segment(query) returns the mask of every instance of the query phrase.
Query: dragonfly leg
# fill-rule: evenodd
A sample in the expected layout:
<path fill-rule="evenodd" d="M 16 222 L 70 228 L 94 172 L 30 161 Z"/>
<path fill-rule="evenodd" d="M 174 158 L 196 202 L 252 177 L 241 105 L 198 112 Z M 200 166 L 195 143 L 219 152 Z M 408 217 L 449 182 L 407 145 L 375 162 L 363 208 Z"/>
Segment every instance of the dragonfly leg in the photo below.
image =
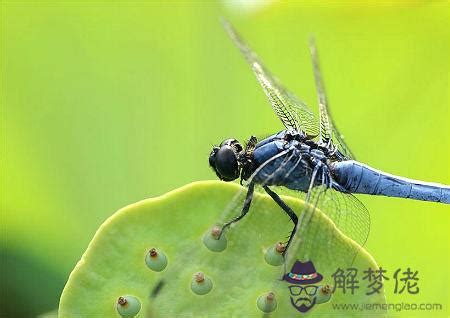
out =
<path fill-rule="evenodd" d="M 253 198 L 254 190 L 254 184 L 255 183 L 251 182 L 248 187 L 246 198 L 244 202 L 244 206 L 243 207 L 240 215 L 229 221 L 224 224 L 223 223 L 219 237 L 224 233 L 224 230 L 232 224 L 238 221 L 244 217 L 247 213 L 248 212 Z"/>
<path fill-rule="evenodd" d="M 268 186 L 264 186 L 265 191 L 270 195 L 273 200 L 277 203 L 290 218 L 294 224 L 293 230 L 291 232 L 289 236 L 289 238 L 287 242 L 285 251 L 288 251 L 287 250 L 296 231 L 297 226 L 298 222 L 298 218 L 294 211 L 278 196 L 278 194 L 271 190 Z"/>

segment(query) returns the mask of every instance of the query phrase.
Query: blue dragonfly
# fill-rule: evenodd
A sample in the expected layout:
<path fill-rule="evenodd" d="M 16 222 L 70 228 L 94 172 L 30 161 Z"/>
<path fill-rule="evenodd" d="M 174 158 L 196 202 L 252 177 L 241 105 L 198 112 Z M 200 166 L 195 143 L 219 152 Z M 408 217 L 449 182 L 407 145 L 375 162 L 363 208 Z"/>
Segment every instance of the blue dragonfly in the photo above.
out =
<path fill-rule="evenodd" d="M 329 217 L 342 232 L 363 246 L 367 239 L 370 228 L 370 218 L 367 209 L 353 194 L 366 194 L 405 198 L 450 204 L 450 186 L 414 180 L 397 176 L 380 171 L 358 161 L 345 143 L 331 117 L 320 70 L 317 51 L 314 40 L 310 40 L 310 50 L 318 98 L 319 120 L 305 103 L 301 101 L 284 87 L 268 70 L 254 53 L 228 22 L 224 21 L 224 26 L 228 34 L 250 65 L 269 102 L 285 129 L 260 141 L 253 135 L 244 146 L 235 139 L 226 139 L 218 146 L 214 146 L 209 157 L 209 164 L 220 180 L 231 181 L 239 178 L 247 189 L 246 195 L 240 215 L 223 224 L 221 234 L 232 224 L 242 219 L 249 211 L 256 186 L 260 186 L 281 208 L 290 218 L 294 225 L 285 246 L 285 254 L 289 247 L 314 243 L 301 240 L 307 236 L 308 227 L 318 208 Z M 305 193 L 305 204 L 301 213 L 297 215 L 272 188 L 274 185 Z M 309 250 L 315 250 L 312 245 Z"/>

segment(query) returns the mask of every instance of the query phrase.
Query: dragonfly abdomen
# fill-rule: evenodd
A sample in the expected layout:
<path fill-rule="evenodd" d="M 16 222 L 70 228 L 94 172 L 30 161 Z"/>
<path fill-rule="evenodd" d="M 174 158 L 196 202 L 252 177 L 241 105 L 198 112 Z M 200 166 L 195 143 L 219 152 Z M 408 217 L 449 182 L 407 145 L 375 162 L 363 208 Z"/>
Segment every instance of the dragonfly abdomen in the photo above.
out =
<path fill-rule="evenodd" d="M 450 187 L 446 185 L 435 183 L 430 183 L 397 176 L 378 170 L 359 162 L 351 160 L 338 162 L 331 163 L 333 178 L 347 191 L 353 193 L 358 193 L 374 195 L 381 195 L 393 197 L 407 198 L 419 200 L 445 203 L 450 204 Z"/>

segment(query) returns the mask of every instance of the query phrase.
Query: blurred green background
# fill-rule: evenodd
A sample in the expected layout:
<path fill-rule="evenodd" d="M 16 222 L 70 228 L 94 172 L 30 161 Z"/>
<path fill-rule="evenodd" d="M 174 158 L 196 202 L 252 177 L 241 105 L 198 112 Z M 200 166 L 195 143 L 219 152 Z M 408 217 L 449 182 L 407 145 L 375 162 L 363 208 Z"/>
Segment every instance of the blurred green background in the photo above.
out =
<path fill-rule="evenodd" d="M 28 317 L 55 308 L 66 279 L 100 224 L 119 208 L 142 199 L 158 195 L 192 181 L 216 178 L 207 165 L 207 157 L 213 144 L 232 136 L 242 140 L 253 134 L 261 136 L 282 129 L 250 70 L 218 22 L 221 16 L 227 17 L 244 36 L 269 68 L 293 91 L 314 109 L 317 105 L 307 42 L 310 33 L 315 35 L 333 115 L 358 159 L 388 172 L 424 180 L 450 184 L 449 89 L 449 2 L 351 3 L 325 2 L 319 5 L 308 2 L 170 2 L 16 2 L 2 1 L 1 6 L 1 274 L 0 316 Z M 372 227 L 366 248 L 391 277 L 396 268 L 419 270 L 419 295 L 395 295 L 393 279 L 385 284 L 389 302 L 442 303 L 443 311 L 426 313 L 431 316 L 447 316 L 449 301 L 449 206 L 397 199 L 359 196 L 371 213 Z M 423 316 L 424 312 L 390 312 L 394 316 Z"/>

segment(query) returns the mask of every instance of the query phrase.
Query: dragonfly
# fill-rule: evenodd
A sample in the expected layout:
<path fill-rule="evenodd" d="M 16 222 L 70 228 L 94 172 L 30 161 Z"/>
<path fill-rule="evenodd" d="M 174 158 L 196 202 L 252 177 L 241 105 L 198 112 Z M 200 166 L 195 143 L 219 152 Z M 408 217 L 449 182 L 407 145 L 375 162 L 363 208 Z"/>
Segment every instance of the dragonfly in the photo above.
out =
<path fill-rule="evenodd" d="M 241 37 L 227 21 L 223 21 L 225 30 L 251 67 L 273 110 L 284 126 L 284 129 L 260 141 L 255 136 L 251 136 L 245 146 L 233 138 L 224 140 L 219 146 L 214 146 L 209 156 L 209 164 L 220 180 L 229 182 L 240 178 L 241 185 L 245 185 L 247 191 L 241 212 L 238 216 L 223 224 L 221 230 L 221 235 L 231 225 L 239 221 L 249 212 L 256 186 L 261 187 L 289 217 L 294 225 L 285 244 L 284 255 L 292 245 L 304 244 L 302 237 L 315 214 L 319 209 L 329 217 L 341 231 L 363 246 L 367 239 L 370 228 L 370 216 L 364 205 L 352 194 L 365 194 L 404 198 L 450 204 L 450 186 L 420 181 L 393 175 L 371 167 L 356 160 L 354 155 L 344 141 L 331 116 L 319 64 L 318 55 L 314 39 L 311 39 L 309 45 L 318 100 L 318 119 L 308 106 L 289 91 L 275 78 Z M 303 210 L 298 215 L 272 188 L 276 186 L 287 188 L 305 194 Z"/>

